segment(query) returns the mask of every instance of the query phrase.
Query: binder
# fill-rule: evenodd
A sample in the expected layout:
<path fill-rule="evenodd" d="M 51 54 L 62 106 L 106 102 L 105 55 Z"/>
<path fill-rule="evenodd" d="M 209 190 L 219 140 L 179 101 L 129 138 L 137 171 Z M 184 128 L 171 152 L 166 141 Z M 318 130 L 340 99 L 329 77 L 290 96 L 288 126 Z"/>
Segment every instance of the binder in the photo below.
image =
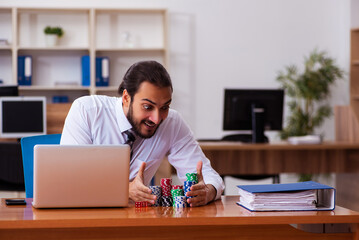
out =
<path fill-rule="evenodd" d="M 101 86 L 101 82 L 103 81 L 101 81 L 102 71 L 102 58 L 100 57 L 96 57 L 96 68 L 95 81 L 95 85 L 97 86 Z"/>
<path fill-rule="evenodd" d="M 103 57 L 101 61 L 102 66 L 100 67 L 102 67 L 101 76 L 101 86 L 109 86 L 109 58 L 107 57 Z"/>
<path fill-rule="evenodd" d="M 282 184 L 247 185 L 238 185 L 240 199 L 237 204 L 251 211 L 310 211 L 333 210 L 335 209 L 335 198 L 336 192 L 335 188 L 312 181 L 303 182 Z M 314 197 L 315 201 L 312 201 Z"/>
<path fill-rule="evenodd" d="M 96 57 L 96 86 L 109 86 L 109 58 L 107 57 Z"/>
<path fill-rule="evenodd" d="M 90 86 L 90 60 L 89 55 L 85 55 L 81 57 L 82 75 L 82 86 Z"/>
<path fill-rule="evenodd" d="M 18 85 L 29 86 L 31 85 L 32 81 L 32 56 L 28 55 L 24 56 L 18 56 Z"/>

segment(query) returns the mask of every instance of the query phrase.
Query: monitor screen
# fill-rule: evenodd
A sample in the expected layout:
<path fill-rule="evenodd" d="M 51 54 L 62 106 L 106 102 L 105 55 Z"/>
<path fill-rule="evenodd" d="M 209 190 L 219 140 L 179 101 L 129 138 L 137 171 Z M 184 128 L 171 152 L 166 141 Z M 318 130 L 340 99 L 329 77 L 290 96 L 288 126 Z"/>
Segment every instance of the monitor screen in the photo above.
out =
<path fill-rule="evenodd" d="M 252 130 L 252 107 L 260 108 L 262 112 L 261 120 L 263 123 L 264 130 L 282 130 L 284 90 L 278 89 L 225 89 L 224 110 L 223 130 Z"/>
<path fill-rule="evenodd" d="M 0 86 L 0 97 L 5 96 L 18 96 L 18 86 L 16 85 L 2 85 L 4 86 Z"/>
<path fill-rule="evenodd" d="M 5 138 L 20 138 L 28 136 L 39 135 L 46 134 L 46 97 L 0 97 L 0 137 Z"/>

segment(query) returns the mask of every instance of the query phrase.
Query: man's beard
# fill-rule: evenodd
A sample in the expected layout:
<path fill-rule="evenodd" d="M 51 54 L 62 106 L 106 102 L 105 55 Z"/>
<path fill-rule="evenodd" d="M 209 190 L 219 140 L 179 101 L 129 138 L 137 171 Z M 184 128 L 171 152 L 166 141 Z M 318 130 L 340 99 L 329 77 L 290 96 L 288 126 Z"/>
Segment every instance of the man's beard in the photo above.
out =
<path fill-rule="evenodd" d="M 140 122 L 135 121 L 133 115 L 133 108 L 132 104 L 133 102 L 131 101 L 128 112 L 126 117 L 132 126 L 132 129 L 135 133 L 138 136 L 145 139 L 147 138 L 151 138 L 156 132 L 159 126 L 162 122 L 162 120 L 158 125 L 154 131 L 153 134 L 149 135 L 143 135 L 140 130 L 141 124 L 145 124 L 145 120 L 141 120 Z"/>

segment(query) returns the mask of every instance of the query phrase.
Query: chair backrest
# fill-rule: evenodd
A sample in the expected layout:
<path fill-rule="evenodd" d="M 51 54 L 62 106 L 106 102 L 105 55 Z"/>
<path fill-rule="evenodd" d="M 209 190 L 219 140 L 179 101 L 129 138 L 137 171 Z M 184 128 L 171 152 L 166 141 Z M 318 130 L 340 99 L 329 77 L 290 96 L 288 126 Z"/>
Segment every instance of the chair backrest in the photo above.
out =
<path fill-rule="evenodd" d="M 24 176 L 25 186 L 26 198 L 32 198 L 33 196 L 33 162 L 34 150 L 34 146 L 38 144 L 60 144 L 61 134 L 50 134 L 48 135 L 43 135 L 33 136 L 21 138 L 21 147 L 23 163 Z"/>

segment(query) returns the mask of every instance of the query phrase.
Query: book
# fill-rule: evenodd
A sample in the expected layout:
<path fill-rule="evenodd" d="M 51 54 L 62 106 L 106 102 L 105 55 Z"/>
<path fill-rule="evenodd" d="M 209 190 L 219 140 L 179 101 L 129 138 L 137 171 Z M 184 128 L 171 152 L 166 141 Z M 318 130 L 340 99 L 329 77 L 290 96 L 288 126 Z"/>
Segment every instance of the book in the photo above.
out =
<path fill-rule="evenodd" d="M 238 187 L 240 198 L 237 204 L 251 211 L 304 211 L 334 210 L 335 206 L 335 196 L 336 192 L 335 188 L 312 181 L 303 182 L 282 184 L 247 185 L 238 185 Z"/>

